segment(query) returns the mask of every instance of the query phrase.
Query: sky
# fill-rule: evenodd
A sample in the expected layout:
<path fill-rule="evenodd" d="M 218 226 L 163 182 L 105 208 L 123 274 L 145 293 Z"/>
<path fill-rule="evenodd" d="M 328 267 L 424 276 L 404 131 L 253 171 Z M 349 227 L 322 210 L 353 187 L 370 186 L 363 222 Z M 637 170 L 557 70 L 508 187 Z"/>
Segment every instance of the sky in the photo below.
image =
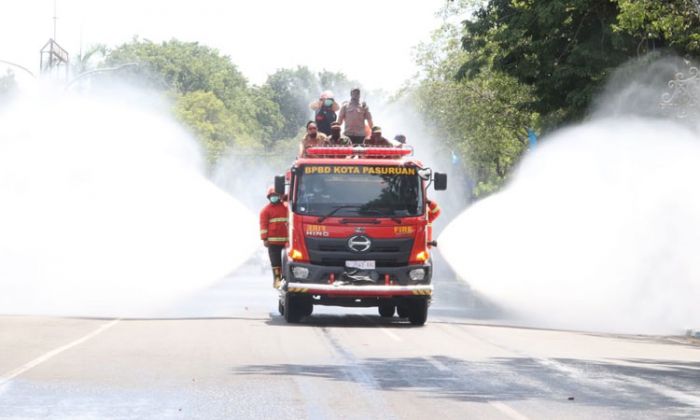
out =
<path fill-rule="evenodd" d="M 413 48 L 419 43 L 428 41 L 432 30 L 439 26 L 440 20 L 435 14 L 448 0 L 422 0 L 410 3 L 402 0 L 311 1 L 307 0 L 232 1 L 204 0 L 191 1 L 165 0 L 56 0 L 57 30 L 55 40 L 73 56 L 93 44 L 101 43 L 113 47 L 130 40 L 135 36 L 157 42 L 175 38 L 184 41 L 195 41 L 217 49 L 232 60 L 253 84 L 263 84 L 268 74 L 278 69 L 305 65 L 314 70 L 341 71 L 367 88 L 391 91 L 399 87 L 417 71 L 413 58 Z M 40 49 L 53 34 L 54 0 L 3 0 L 0 4 L 0 60 L 12 61 L 38 74 Z"/>

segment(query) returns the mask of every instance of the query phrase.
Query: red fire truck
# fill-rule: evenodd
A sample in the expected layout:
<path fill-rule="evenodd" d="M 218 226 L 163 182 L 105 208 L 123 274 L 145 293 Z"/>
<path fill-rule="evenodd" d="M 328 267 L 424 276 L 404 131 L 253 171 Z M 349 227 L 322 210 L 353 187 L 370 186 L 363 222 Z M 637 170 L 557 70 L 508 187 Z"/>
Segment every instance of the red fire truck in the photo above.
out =
<path fill-rule="evenodd" d="M 432 273 L 431 249 L 436 243 L 432 240 L 427 215 L 426 193 L 430 184 L 437 190 L 446 190 L 446 174 L 435 173 L 411 156 L 412 150 L 408 148 L 366 147 L 313 147 L 307 150 L 308 157 L 296 159 L 286 176 L 275 177 L 275 191 L 288 196 L 289 220 L 289 241 L 283 255 L 283 281 L 279 291 L 279 310 L 287 322 L 295 323 L 312 313 L 314 305 L 357 307 L 377 307 L 382 317 L 393 317 L 395 313 L 416 325 L 423 325 L 426 321 L 433 288 L 431 281 Z"/>

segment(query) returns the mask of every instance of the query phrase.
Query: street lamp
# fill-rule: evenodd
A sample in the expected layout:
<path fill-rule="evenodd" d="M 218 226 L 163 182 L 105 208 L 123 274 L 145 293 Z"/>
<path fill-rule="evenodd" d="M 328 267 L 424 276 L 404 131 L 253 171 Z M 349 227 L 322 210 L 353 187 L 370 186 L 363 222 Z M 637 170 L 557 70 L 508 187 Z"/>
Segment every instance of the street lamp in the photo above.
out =
<path fill-rule="evenodd" d="M 29 70 L 25 67 L 16 63 L 10 62 L 11 61 L 1 60 L 0 58 L 0 63 L 16 67 L 24 71 L 29 74 L 32 78 L 36 79 L 36 76 Z"/>

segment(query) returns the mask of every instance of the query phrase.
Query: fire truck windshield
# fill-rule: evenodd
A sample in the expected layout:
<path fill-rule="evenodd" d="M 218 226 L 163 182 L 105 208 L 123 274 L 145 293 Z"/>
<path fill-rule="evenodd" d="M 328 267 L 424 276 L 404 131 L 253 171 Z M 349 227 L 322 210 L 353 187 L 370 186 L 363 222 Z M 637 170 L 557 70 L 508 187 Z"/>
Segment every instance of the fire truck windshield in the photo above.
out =
<path fill-rule="evenodd" d="M 368 168 L 361 166 L 327 166 L 311 171 L 308 167 L 304 167 L 297 179 L 297 187 L 293 207 L 294 211 L 300 214 L 324 217 L 334 216 L 351 217 L 395 217 L 417 216 L 423 214 L 422 184 L 415 168 L 391 167 Z"/>

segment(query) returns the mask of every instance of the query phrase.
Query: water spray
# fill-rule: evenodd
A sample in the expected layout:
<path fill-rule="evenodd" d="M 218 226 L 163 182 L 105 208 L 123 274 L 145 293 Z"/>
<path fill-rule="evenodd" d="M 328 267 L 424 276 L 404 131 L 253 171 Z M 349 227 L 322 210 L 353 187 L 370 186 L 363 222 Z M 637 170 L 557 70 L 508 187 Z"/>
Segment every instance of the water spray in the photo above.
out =
<path fill-rule="evenodd" d="M 193 138 L 167 114 L 167 107 L 154 107 L 152 99 L 122 86 L 91 95 L 58 89 L 39 88 L 31 94 L 23 94 L 0 113 L 0 314 L 41 314 L 119 316 L 148 316 L 178 299 L 221 279 L 250 257 L 250 242 L 257 239 L 255 216 L 229 195 L 214 186 L 204 175 L 202 154 Z"/>
<path fill-rule="evenodd" d="M 617 332 L 681 334 L 684 330 L 700 325 L 700 308 L 696 302 L 700 292 L 700 262 L 695 254 L 700 247 L 700 190 L 696 187 L 700 174 L 700 136 L 691 121 L 680 122 L 662 118 L 658 107 L 663 89 L 638 83 L 638 76 L 624 89 L 611 91 L 602 101 L 609 105 L 606 115 L 548 136 L 540 147 L 525 157 L 510 184 L 501 192 L 474 205 L 454 221 L 439 239 L 442 253 L 465 281 L 509 311 L 517 314 L 521 322 L 529 325 Z M 644 106 L 644 112 L 637 113 L 631 106 Z M 647 112 L 656 106 L 658 117 Z"/>

